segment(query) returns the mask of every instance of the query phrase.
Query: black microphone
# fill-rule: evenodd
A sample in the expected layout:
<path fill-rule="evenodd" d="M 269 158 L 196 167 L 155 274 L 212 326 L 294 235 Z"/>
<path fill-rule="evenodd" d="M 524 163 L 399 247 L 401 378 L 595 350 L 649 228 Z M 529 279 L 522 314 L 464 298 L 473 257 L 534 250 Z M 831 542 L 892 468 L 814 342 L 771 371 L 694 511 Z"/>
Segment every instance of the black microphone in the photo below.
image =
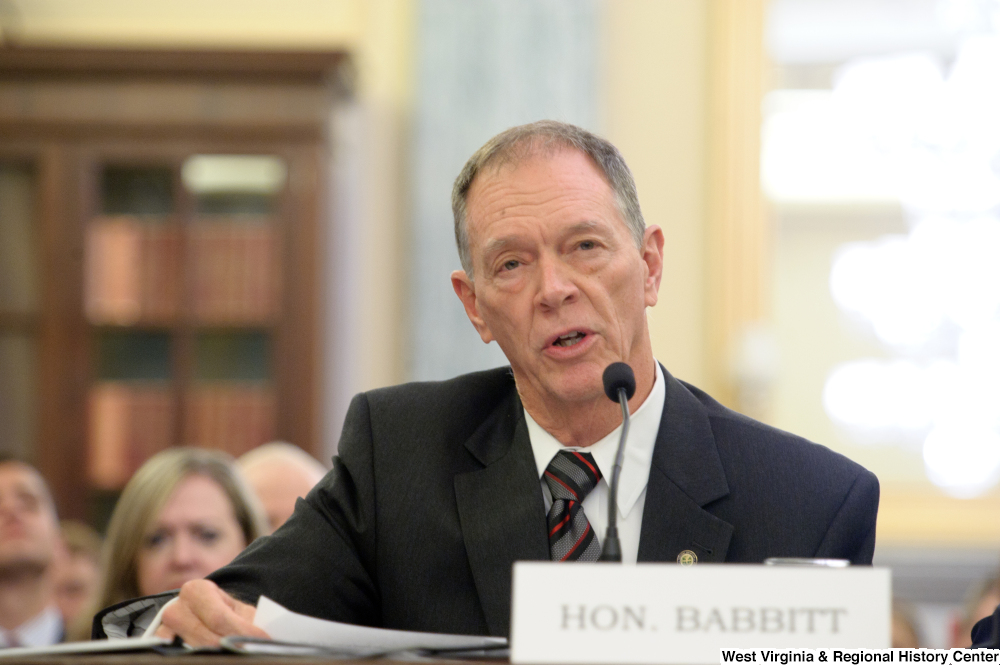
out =
<path fill-rule="evenodd" d="M 608 366 L 603 373 L 603 383 L 605 392 L 609 399 L 620 404 L 623 417 L 622 429 L 609 487 L 608 502 L 608 520 L 607 529 L 599 561 L 621 562 L 622 558 L 617 528 L 617 494 L 625 444 L 629 428 L 629 415 L 628 400 L 635 394 L 636 386 L 634 374 L 630 366 L 623 362 L 616 362 Z"/>

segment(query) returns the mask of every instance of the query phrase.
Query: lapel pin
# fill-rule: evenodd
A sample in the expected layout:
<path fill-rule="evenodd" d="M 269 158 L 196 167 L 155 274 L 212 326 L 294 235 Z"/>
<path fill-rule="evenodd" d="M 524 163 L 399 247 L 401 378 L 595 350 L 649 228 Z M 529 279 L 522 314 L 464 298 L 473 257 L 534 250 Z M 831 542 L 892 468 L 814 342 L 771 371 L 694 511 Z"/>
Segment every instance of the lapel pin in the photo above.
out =
<path fill-rule="evenodd" d="M 677 555 L 677 563 L 683 566 L 692 566 L 696 564 L 698 560 L 697 554 L 690 550 L 684 550 Z"/>

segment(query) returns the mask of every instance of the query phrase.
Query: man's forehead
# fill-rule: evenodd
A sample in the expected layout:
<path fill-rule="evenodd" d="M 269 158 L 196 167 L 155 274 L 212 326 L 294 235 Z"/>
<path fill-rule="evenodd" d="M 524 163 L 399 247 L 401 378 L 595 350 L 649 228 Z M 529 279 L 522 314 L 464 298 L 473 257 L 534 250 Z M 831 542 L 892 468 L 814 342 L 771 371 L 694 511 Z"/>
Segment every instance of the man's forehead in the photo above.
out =
<path fill-rule="evenodd" d="M 607 178 L 597 163 L 590 155 L 574 146 L 556 142 L 542 142 L 538 140 L 527 140 L 511 147 L 502 153 L 496 155 L 482 167 L 471 183 L 469 192 L 476 188 L 476 184 L 491 180 L 504 180 L 526 165 L 563 160 L 568 156 L 580 165 L 588 164 L 594 172 L 607 182 Z"/>
<path fill-rule="evenodd" d="M 522 204 L 533 205 L 541 202 L 559 200 L 600 201 L 601 207 L 609 203 L 614 207 L 614 191 L 603 174 L 591 158 L 584 153 L 571 149 L 556 152 L 535 154 L 515 163 L 508 163 L 497 170 L 489 169 L 479 173 L 470 187 L 467 197 L 467 207 L 469 219 L 475 218 L 490 210 L 494 213 L 517 209 Z"/>
<path fill-rule="evenodd" d="M 585 226 L 592 229 L 603 225 L 604 220 L 625 225 L 615 201 L 614 192 L 604 175 L 589 156 L 572 148 L 542 152 L 515 163 L 508 163 L 498 171 L 480 172 L 469 191 L 466 224 L 471 246 L 490 250 L 496 243 L 505 244 L 505 238 L 484 237 L 484 224 L 489 225 L 498 219 L 517 217 L 530 221 L 538 208 L 547 206 L 559 216 L 568 211 L 570 216 L 561 220 L 566 225 L 559 230 L 566 233 L 580 230 Z M 540 165 L 543 169 L 526 175 L 518 170 Z M 546 162 L 554 164 L 552 170 L 546 170 Z"/>

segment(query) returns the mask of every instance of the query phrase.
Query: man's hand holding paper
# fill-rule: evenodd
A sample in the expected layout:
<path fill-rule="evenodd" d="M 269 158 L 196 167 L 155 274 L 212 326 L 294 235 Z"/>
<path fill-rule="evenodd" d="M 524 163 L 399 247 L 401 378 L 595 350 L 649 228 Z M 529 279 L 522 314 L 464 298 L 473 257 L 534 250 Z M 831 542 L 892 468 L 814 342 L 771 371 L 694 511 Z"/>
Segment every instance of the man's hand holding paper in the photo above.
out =
<path fill-rule="evenodd" d="M 267 638 L 268 634 L 253 624 L 256 607 L 238 601 L 223 591 L 214 583 L 208 580 L 194 580 L 182 585 L 177 601 L 164 609 L 161 625 L 156 632 L 157 636 L 169 639 L 179 635 L 189 646 L 218 646 L 222 637 L 236 635 Z"/>

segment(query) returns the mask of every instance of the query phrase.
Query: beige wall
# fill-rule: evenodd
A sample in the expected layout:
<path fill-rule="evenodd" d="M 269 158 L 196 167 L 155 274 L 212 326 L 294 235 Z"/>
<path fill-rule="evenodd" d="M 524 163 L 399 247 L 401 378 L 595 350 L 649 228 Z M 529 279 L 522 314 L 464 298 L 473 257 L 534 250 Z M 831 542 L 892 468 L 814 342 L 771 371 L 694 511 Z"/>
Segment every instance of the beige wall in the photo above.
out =
<path fill-rule="evenodd" d="M 665 269 L 658 305 L 648 312 L 655 356 L 677 377 L 704 386 L 707 374 L 705 359 L 705 174 L 706 138 L 707 4 L 702 0 L 616 0 L 605 5 L 604 107 L 606 136 L 619 147 L 634 173 L 646 223 L 663 227 L 665 238 Z"/>
<path fill-rule="evenodd" d="M 13 27 L 22 40 L 36 44 L 145 47 L 323 49 L 354 46 L 363 39 L 366 16 L 365 1 L 358 0 L 207 0 L 13 0 L 16 16 Z"/>
<path fill-rule="evenodd" d="M 405 379 L 405 332 L 407 328 L 405 297 L 408 268 L 404 251 L 407 223 L 405 206 L 407 185 L 406 172 L 413 99 L 414 72 L 415 0 L 370 0 L 364 3 L 364 30 L 356 51 L 359 70 L 360 96 L 366 118 L 365 207 L 362 220 L 363 271 L 357 282 L 363 294 L 356 338 L 366 342 L 357 351 L 360 355 L 356 384 L 346 387 L 349 393 L 397 383 Z"/>
<path fill-rule="evenodd" d="M 764 67 L 763 42 L 764 0 L 616 0 L 605 5 L 604 110 L 606 134 L 622 151 L 634 172 L 647 223 L 662 226 L 665 237 L 665 269 L 659 304 L 648 313 L 654 352 L 672 373 L 705 389 L 729 406 L 738 406 L 730 361 L 738 337 L 766 314 L 769 230 L 758 183 L 760 107 Z"/>

